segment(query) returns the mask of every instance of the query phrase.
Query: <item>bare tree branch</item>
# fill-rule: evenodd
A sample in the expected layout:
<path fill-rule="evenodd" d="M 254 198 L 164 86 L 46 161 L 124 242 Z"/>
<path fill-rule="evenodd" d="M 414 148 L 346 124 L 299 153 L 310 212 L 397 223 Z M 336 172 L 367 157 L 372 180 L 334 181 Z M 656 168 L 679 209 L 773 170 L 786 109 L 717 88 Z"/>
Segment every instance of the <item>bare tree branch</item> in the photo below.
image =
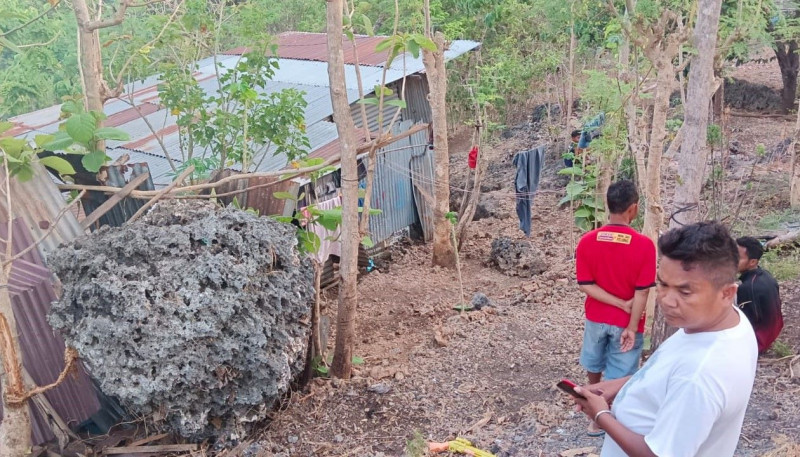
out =
<path fill-rule="evenodd" d="M 130 0 L 123 0 L 120 4 L 119 8 L 113 18 L 102 20 L 95 20 L 84 24 L 87 31 L 92 31 L 118 25 L 122 23 L 128 8 L 137 8 L 164 2 L 166 0 L 152 0 L 141 3 L 134 3 Z"/>

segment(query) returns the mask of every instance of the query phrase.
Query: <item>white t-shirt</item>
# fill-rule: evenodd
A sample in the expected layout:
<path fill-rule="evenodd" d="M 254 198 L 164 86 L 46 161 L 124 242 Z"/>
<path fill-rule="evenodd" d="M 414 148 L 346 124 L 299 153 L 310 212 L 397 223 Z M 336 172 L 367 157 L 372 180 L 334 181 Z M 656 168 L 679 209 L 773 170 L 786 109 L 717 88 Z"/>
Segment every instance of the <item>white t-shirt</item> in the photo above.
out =
<path fill-rule="evenodd" d="M 663 343 L 642 368 L 622 387 L 613 404 L 612 410 L 618 421 L 637 434 L 644 435 L 648 446 L 658 457 L 718 457 L 733 456 L 738 442 L 746 409 L 753 386 L 757 362 L 757 343 L 750 321 L 735 307 L 740 321 L 737 326 L 723 331 L 688 334 L 681 329 Z M 601 454 L 602 457 L 623 457 L 625 453 L 610 436 L 606 435 Z"/>

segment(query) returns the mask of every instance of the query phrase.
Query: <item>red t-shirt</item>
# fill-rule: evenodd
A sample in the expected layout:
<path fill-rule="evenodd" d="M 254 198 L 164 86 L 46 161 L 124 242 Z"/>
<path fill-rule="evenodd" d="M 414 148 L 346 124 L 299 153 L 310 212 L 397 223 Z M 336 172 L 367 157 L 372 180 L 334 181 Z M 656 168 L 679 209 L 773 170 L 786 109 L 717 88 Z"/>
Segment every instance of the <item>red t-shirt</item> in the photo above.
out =
<path fill-rule="evenodd" d="M 637 289 L 646 289 L 655 286 L 656 270 L 656 249 L 652 240 L 627 226 L 619 225 L 607 225 L 589 232 L 582 237 L 577 247 L 576 256 L 576 274 L 578 284 L 596 284 L 609 293 L 623 300 L 632 299 Z M 585 303 L 586 317 L 589 321 L 608 324 L 624 328 L 628 326 L 630 314 L 615 306 L 601 302 L 588 296 Z M 644 312 L 636 330 L 643 333 L 645 321 Z"/>

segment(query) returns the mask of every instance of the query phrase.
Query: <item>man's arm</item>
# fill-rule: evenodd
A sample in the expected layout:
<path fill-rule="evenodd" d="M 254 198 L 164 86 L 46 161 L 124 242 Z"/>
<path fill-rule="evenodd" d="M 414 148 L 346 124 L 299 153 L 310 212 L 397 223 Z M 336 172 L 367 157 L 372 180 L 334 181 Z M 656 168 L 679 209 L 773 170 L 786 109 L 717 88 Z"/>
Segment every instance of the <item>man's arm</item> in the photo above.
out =
<path fill-rule="evenodd" d="M 620 447 L 628 456 L 635 457 L 658 457 L 650 448 L 645 441 L 645 437 L 632 431 L 616 420 L 616 418 L 610 414 L 602 414 L 597 421 L 598 426 L 606 432 Z"/>
<path fill-rule="evenodd" d="M 648 287 L 647 289 L 636 289 L 632 302 L 630 319 L 628 325 L 623 331 L 620 338 L 620 349 L 622 352 L 626 352 L 634 347 L 635 343 L 635 339 L 641 317 L 646 305 L 650 291 Z"/>
<path fill-rule="evenodd" d="M 619 308 L 627 312 L 631 312 L 632 304 L 632 300 L 624 300 L 606 291 L 596 284 L 592 283 L 593 284 L 580 284 L 578 290 L 599 301 Z"/>

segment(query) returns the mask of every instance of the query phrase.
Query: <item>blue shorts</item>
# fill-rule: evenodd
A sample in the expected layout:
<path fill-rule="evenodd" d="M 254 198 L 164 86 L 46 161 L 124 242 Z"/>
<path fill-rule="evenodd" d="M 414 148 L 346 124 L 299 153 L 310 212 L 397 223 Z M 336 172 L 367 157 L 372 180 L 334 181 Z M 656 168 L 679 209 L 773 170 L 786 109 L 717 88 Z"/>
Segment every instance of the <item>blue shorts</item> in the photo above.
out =
<path fill-rule="evenodd" d="M 620 340 L 623 328 L 607 324 L 593 322 L 586 320 L 582 349 L 580 356 L 580 364 L 590 373 L 604 373 L 604 379 L 616 379 L 632 375 L 638 370 L 643 344 L 643 334 L 636 332 L 634 347 L 626 352 L 620 352 Z"/>

